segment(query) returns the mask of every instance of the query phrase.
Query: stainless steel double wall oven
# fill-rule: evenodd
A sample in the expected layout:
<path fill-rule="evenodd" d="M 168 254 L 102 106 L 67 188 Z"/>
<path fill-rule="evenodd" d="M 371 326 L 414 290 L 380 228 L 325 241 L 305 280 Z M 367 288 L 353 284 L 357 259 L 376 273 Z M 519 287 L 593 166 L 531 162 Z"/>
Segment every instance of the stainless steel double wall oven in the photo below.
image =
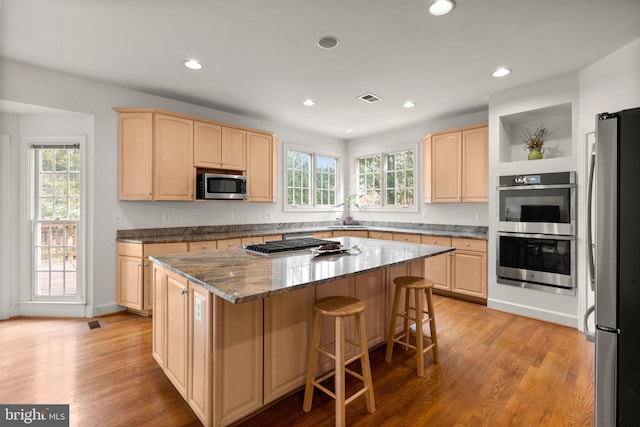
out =
<path fill-rule="evenodd" d="M 499 211 L 497 245 L 497 279 L 498 283 L 530 288 L 551 292 L 571 295 L 575 294 L 576 274 L 576 213 L 575 171 L 526 175 L 499 176 L 498 197 Z"/>

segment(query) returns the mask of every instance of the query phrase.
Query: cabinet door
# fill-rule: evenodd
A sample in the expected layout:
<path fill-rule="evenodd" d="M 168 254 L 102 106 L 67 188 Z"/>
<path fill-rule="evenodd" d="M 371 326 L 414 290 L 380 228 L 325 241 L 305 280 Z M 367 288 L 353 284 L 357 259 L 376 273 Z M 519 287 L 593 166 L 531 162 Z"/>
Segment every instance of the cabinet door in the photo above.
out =
<path fill-rule="evenodd" d="M 365 230 L 337 230 L 333 231 L 333 237 L 356 237 L 367 238 L 369 234 L 369 232 Z"/>
<path fill-rule="evenodd" d="M 384 280 L 384 269 L 357 275 L 355 281 L 355 297 L 366 303 L 366 308 L 364 312 L 365 324 L 365 331 L 369 348 L 385 341 L 388 325 L 385 321 L 385 313 L 387 309 L 386 300 L 386 288 Z"/>
<path fill-rule="evenodd" d="M 274 169 L 274 157 L 277 165 L 277 148 L 274 150 L 271 136 L 251 132 L 247 132 L 247 170 L 249 201 L 270 202 L 275 201 L 274 193 L 277 183 L 274 178 L 277 174 L 277 166 Z"/>
<path fill-rule="evenodd" d="M 164 370 L 165 361 L 166 346 L 165 348 L 166 320 L 165 314 L 166 306 L 166 274 L 164 268 L 152 262 L 152 289 L 154 312 L 152 318 L 152 354 L 154 358 Z"/>
<path fill-rule="evenodd" d="M 438 289 L 451 290 L 451 258 L 453 254 L 452 252 L 447 253 L 431 257 L 425 259 L 425 277 L 434 281 L 434 287 Z M 422 244 L 452 247 L 452 241 L 451 237 L 441 236 L 423 235 L 421 242 Z"/>
<path fill-rule="evenodd" d="M 153 170 L 152 166 L 153 158 L 153 126 L 151 113 L 120 113 L 118 117 L 119 127 L 119 149 L 118 153 L 119 161 L 119 200 L 152 200 L 153 192 Z"/>
<path fill-rule="evenodd" d="M 393 233 L 389 232 L 368 231 L 368 237 L 373 239 L 388 240 L 393 240 Z"/>
<path fill-rule="evenodd" d="M 461 132 L 453 132 L 455 133 L 437 135 L 432 137 L 432 161 L 431 165 L 432 175 L 432 202 L 460 202 L 461 190 L 461 172 L 460 168 L 461 146 Z"/>
<path fill-rule="evenodd" d="M 236 304 L 232 304 L 218 297 L 214 297 L 214 340 L 216 351 L 214 358 L 214 387 L 213 391 L 214 405 L 214 416 L 213 425 L 227 425 L 259 409 L 263 403 L 263 301 L 259 300 Z"/>
<path fill-rule="evenodd" d="M 154 200 L 194 200 L 195 172 L 193 165 L 193 121 L 162 114 L 155 114 L 154 119 Z"/>
<path fill-rule="evenodd" d="M 222 169 L 237 170 L 242 171 L 246 169 L 246 131 L 234 128 L 222 127 L 222 144 L 221 151 Z"/>
<path fill-rule="evenodd" d="M 123 306 L 136 310 L 143 310 L 143 258 L 119 255 L 117 257 L 117 276 L 116 299 L 116 303 Z"/>
<path fill-rule="evenodd" d="M 334 233 L 331 231 L 323 231 L 319 232 L 315 232 L 313 233 L 313 237 L 317 239 L 329 239 L 333 237 L 334 237 Z"/>
<path fill-rule="evenodd" d="M 166 287 L 166 308 L 165 312 L 166 324 L 166 337 L 165 373 L 174 385 L 183 398 L 187 399 L 188 337 L 188 283 L 187 279 L 172 272 L 167 272 Z"/>
<path fill-rule="evenodd" d="M 487 298 L 487 266 L 486 253 L 480 252 L 460 250 L 456 250 L 453 259 L 453 270 L 452 291 L 462 294 L 483 298 Z"/>
<path fill-rule="evenodd" d="M 462 202 L 488 202 L 488 127 L 462 131 Z"/>
<path fill-rule="evenodd" d="M 313 301 L 314 289 L 310 287 L 291 292 L 264 298 L 264 403 L 267 404 L 305 384 L 307 365 L 307 357 L 313 314 Z"/>
<path fill-rule="evenodd" d="M 421 236 L 416 234 L 394 233 L 393 234 L 393 239 L 394 241 L 405 242 L 417 243 L 421 243 Z"/>
<path fill-rule="evenodd" d="M 210 425 L 212 412 L 212 386 L 213 382 L 211 365 L 212 361 L 212 333 L 211 320 L 213 295 L 200 286 L 189 282 L 189 352 L 188 375 L 188 403 L 205 426 Z"/>
<path fill-rule="evenodd" d="M 221 159 L 222 147 L 222 126 L 214 124 L 194 121 L 194 138 L 193 142 L 194 152 L 194 163 L 195 167 L 212 168 L 216 169 L 221 167 L 222 157 Z"/>

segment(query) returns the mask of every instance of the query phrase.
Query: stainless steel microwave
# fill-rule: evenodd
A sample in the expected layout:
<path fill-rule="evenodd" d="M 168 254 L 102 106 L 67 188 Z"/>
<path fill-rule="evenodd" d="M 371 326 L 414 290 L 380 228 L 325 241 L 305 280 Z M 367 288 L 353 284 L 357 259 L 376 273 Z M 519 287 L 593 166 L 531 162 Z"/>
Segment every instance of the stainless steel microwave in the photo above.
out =
<path fill-rule="evenodd" d="M 196 199 L 227 200 L 244 200 L 248 198 L 247 187 L 247 177 L 240 175 L 221 174 L 213 173 L 203 173 L 197 175 L 196 190 Z"/>

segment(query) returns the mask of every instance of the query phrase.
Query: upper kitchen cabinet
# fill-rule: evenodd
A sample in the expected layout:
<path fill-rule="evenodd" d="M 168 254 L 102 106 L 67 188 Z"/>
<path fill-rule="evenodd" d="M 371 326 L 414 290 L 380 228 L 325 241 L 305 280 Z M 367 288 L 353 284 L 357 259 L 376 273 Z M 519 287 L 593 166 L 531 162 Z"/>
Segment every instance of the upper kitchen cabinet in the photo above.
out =
<path fill-rule="evenodd" d="M 246 132 L 248 153 L 247 170 L 248 187 L 249 201 L 264 202 L 275 202 L 277 198 L 277 165 L 278 141 L 275 135 L 270 135 L 253 132 Z"/>
<path fill-rule="evenodd" d="M 117 108 L 119 128 L 119 200 L 157 200 L 190 201 L 195 200 L 195 188 L 196 174 L 205 171 L 246 175 L 248 180 L 249 201 L 264 202 L 275 202 L 277 197 L 278 142 L 276 136 L 270 132 L 242 127 L 211 120 L 153 108 Z"/>
<path fill-rule="evenodd" d="M 193 121 L 185 118 L 139 109 L 117 109 L 119 116 L 119 195 L 120 200 L 194 200 L 195 173 L 193 163 Z"/>
<path fill-rule="evenodd" d="M 488 126 L 484 124 L 438 132 L 426 135 L 422 141 L 423 145 L 424 185 L 424 202 L 432 203 L 488 202 Z"/>
<path fill-rule="evenodd" d="M 194 121 L 194 163 L 195 167 L 228 170 L 242 171 L 246 170 L 246 131 L 241 129 L 234 128 L 206 122 Z"/>

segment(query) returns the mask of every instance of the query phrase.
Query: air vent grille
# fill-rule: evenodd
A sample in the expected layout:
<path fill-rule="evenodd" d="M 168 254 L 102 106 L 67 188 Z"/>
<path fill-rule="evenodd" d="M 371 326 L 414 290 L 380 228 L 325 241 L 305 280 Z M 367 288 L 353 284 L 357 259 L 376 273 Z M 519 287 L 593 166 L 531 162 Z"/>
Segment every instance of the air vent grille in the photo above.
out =
<path fill-rule="evenodd" d="M 382 100 L 382 98 L 376 95 L 371 93 L 367 93 L 358 97 L 359 99 L 368 103 L 375 103 L 381 100 Z"/>

